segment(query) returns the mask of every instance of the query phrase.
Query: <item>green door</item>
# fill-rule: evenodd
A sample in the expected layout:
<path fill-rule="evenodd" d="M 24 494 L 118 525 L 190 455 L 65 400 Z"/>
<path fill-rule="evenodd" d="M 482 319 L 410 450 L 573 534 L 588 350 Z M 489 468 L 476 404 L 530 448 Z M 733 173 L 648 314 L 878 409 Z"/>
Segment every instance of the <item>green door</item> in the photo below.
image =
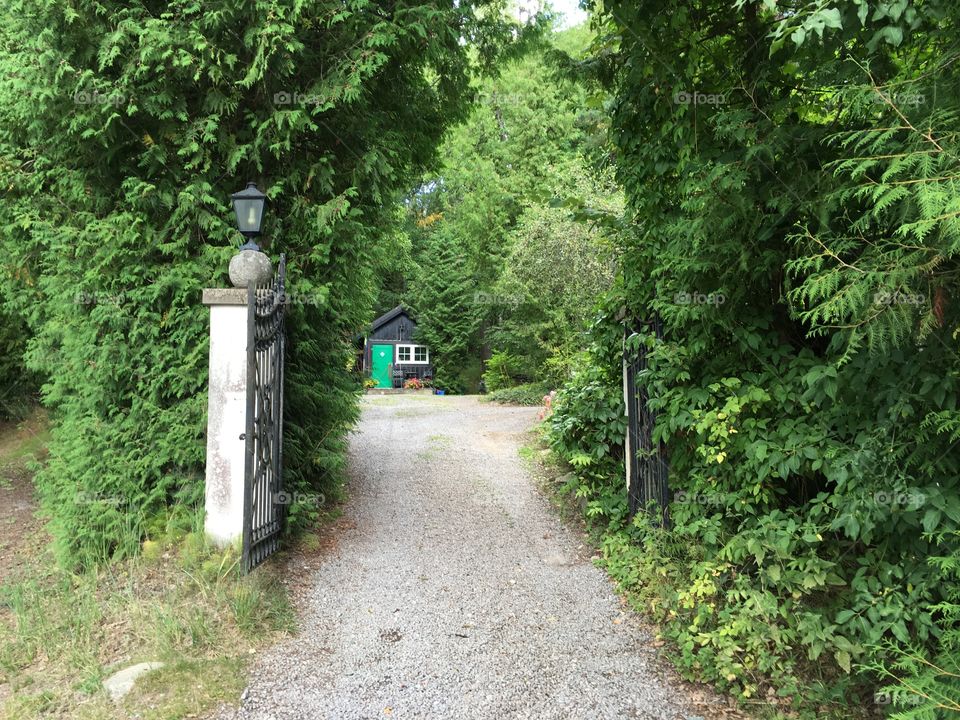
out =
<path fill-rule="evenodd" d="M 372 379 L 377 380 L 377 388 L 392 388 L 392 372 L 393 354 L 394 350 L 392 345 L 374 344 L 371 348 L 371 358 L 372 362 L 371 373 Z"/>

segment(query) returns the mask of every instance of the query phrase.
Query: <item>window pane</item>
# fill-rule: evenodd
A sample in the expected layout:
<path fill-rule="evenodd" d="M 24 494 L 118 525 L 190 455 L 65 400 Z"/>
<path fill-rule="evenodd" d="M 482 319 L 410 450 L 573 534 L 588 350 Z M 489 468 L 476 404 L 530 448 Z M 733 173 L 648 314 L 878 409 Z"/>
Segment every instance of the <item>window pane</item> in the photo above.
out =
<path fill-rule="evenodd" d="M 414 360 L 418 362 L 426 362 L 427 358 L 427 351 L 426 347 L 422 346 L 415 346 L 414 351 Z"/>
<path fill-rule="evenodd" d="M 400 362 L 410 362 L 410 348 L 408 347 L 400 346 L 398 349 L 398 356 Z"/>

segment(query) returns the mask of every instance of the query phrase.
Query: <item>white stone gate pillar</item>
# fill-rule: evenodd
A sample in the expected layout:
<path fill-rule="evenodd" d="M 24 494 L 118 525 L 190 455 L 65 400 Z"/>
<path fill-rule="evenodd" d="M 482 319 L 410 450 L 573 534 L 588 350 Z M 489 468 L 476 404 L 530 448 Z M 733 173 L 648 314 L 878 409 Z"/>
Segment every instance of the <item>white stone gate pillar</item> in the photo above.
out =
<path fill-rule="evenodd" d="M 218 546 L 226 546 L 241 539 L 243 528 L 245 455 L 247 356 L 247 290 L 243 288 L 203 289 L 202 303 L 210 308 L 209 374 L 205 502 L 206 511 L 205 532 Z"/>
<path fill-rule="evenodd" d="M 245 495 L 247 385 L 248 285 L 259 286 L 271 278 L 273 271 L 269 258 L 257 249 L 244 248 L 229 263 L 229 277 L 235 288 L 203 290 L 202 303 L 210 308 L 209 372 L 205 490 L 205 534 L 216 544 L 223 547 L 242 540 L 243 534 Z"/>

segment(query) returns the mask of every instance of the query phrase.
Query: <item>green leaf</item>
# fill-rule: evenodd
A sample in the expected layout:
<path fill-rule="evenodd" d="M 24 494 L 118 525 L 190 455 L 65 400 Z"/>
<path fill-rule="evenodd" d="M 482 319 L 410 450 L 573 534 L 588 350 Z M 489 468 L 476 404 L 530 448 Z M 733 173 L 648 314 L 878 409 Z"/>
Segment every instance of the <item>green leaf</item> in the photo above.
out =
<path fill-rule="evenodd" d="M 846 673 L 850 673 L 851 669 L 851 656 L 846 650 L 839 650 L 834 653 L 834 656 L 838 664 Z"/>
<path fill-rule="evenodd" d="M 850 609 L 846 609 L 839 612 L 836 617 L 835 621 L 839 624 L 844 624 L 852 618 L 857 615 L 856 611 Z"/>
<path fill-rule="evenodd" d="M 906 644 L 910 643 L 910 635 L 903 620 L 898 620 L 893 623 L 890 628 L 893 633 L 902 643 Z"/>
<path fill-rule="evenodd" d="M 835 29 L 840 29 L 842 26 L 841 15 L 839 9 L 833 8 L 829 8 L 822 11 L 819 16 L 824 22 L 827 27 Z"/>
<path fill-rule="evenodd" d="M 927 510 L 922 519 L 922 526 L 925 532 L 932 532 L 936 530 L 939 525 L 941 517 L 941 512 L 934 508 L 932 508 Z"/>

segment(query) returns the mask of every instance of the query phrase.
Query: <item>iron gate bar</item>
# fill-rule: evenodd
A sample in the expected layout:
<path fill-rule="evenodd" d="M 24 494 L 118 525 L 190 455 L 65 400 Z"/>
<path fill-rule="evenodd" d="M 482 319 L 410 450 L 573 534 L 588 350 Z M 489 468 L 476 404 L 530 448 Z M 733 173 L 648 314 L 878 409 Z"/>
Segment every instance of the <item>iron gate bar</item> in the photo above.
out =
<path fill-rule="evenodd" d="M 665 447 L 659 442 L 654 445 L 653 434 L 656 425 L 657 413 L 649 407 L 649 398 L 646 388 L 638 383 L 638 376 L 648 369 L 648 347 L 642 343 L 634 356 L 630 357 L 624 346 L 625 381 L 628 422 L 627 454 L 628 472 L 628 506 L 631 516 L 640 510 L 647 512 L 660 527 L 669 527 L 669 503 L 668 466 Z M 657 341 L 663 338 L 662 322 L 656 314 L 653 320 L 645 324 L 647 331 L 652 332 Z M 639 334 L 635 331 L 631 332 L 628 320 L 624 327 L 624 345 L 629 337 Z"/>
<path fill-rule="evenodd" d="M 242 564 L 244 573 L 250 571 L 279 549 L 286 513 L 287 499 L 283 492 L 282 477 L 283 406 L 285 344 L 285 256 L 281 255 L 276 275 L 270 283 L 262 287 L 248 286 L 247 363 L 247 406 L 245 448 L 244 514 Z"/>

